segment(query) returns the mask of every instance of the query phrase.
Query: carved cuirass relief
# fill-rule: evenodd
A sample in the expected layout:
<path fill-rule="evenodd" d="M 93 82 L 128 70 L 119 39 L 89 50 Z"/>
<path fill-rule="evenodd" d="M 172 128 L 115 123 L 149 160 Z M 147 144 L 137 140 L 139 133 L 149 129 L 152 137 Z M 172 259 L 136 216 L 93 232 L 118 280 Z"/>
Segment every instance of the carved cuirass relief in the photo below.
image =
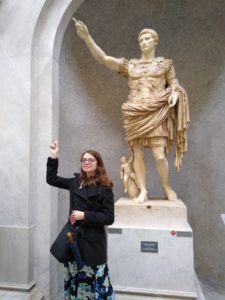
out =
<path fill-rule="evenodd" d="M 128 83 L 130 90 L 129 96 L 128 97 L 128 101 L 133 102 L 151 102 L 159 93 L 165 89 L 166 82 L 165 77 L 166 70 L 163 62 L 156 59 L 149 62 L 138 60 L 131 60 L 129 64 L 128 75 L 128 79 L 129 77 Z"/>

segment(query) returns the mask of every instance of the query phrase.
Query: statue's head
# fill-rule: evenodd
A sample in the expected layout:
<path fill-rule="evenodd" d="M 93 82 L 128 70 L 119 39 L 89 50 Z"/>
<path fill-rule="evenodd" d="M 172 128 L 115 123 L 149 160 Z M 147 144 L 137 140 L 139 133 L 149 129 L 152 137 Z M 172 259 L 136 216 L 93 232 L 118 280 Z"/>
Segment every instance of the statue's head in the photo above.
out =
<path fill-rule="evenodd" d="M 143 52 L 147 51 L 145 50 L 150 46 L 149 42 L 155 49 L 159 41 L 159 38 L 157 32 L 152 29 L 147 28 L 145 29 L 144 29 L 139 33 L 138 38 L 139 43 L 141 51 Z"/>
<path fill-rule="evenodd" d="M 126 157 L 121 157 L 121 163 L 126 163 L 127 161 Z"/>

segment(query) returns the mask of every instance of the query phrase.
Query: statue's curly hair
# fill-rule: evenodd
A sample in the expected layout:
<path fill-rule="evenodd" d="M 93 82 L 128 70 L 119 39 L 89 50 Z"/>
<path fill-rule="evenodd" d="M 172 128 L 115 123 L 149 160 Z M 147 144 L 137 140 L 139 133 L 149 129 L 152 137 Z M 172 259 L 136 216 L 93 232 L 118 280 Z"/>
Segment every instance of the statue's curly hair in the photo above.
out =
<path fill-rule="evenodd" d="M 143 35 L 145 33 L 150 33 L 158 45 L 159 39 L 157 32 L 152 29 L 146 28 L 142 30 L 141 31 L 138 36 L 138 40 L 140 39 L 141 35 Z"/>

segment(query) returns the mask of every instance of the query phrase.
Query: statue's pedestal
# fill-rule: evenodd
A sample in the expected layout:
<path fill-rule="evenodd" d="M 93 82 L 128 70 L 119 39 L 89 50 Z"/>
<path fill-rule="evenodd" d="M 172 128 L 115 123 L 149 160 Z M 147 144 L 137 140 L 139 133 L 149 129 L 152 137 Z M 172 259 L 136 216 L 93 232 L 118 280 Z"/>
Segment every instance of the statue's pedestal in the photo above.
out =
<path fill-rule="evenodd" d="M 114 289 L 116 293 L 116 300 L 129 299 L 141 300 L 144 299 L 162 299 L 158 297 L 165 297 L 168 299 L 197 299 L 195 284 L 195 276 L 193 260 L 193 239 L 192 230 L 187 222 L 187 211 L 186 207 L 182 201 L 154 200 L 148 201 L 143 204 L 136 204 L 131 200 L 127 198 L 120 198 L 115 205 L 115 221 L 113 225 L 108 227 L 108 263 Z"/>
<path fill-rule="evenodd" d="M 8 290 L 0 290 L 0 299 L 3 300 L 44 300 L 44 297 L 35 286 L 32 290 L 25 292 L 26 291 L 11 290 L 11 292 L 8 288 Z"/>

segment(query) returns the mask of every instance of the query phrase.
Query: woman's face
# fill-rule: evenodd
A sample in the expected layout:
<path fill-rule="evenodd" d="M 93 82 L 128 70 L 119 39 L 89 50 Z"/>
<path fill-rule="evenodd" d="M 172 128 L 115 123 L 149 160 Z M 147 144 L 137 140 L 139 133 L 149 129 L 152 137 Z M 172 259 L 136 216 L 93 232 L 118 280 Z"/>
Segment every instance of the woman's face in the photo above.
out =
<path fill-rule="evenodd" d="M 88 177 L 93 176 L 95 173 L 97 166 L 97 162 L 94 156 L 88 153 L 85 153 L 82 158 L 81 163 L 82 170 L 86 173 Z"/>

